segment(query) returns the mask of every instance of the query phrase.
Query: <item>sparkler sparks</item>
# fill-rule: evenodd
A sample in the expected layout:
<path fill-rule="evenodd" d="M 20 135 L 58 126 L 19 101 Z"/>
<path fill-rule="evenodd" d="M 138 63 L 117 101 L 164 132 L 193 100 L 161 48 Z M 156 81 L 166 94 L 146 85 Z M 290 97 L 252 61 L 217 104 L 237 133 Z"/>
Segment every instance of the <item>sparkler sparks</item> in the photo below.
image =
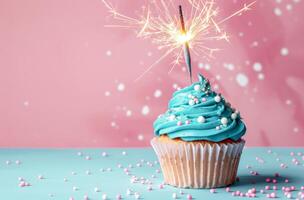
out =
<path fill-rule="evenodd" d="M 118 21 L 118 25 L 108 25 L 105 27 L 114 27 L 132 29 L 136 30 L 137 37 L 151 40 L 158 48 L 160 50 L 164 51 L 161 57 L 158 59 L 143 72 L 136 80 L 140 79 L 156 65 L 167 57 L 171 57 L 173 60 L 170 72 L 174 69 L 176 65 L 181 63 L 183 58 L 187 64 L 191 82 L 192 81 L 191 68 L 190 49 L 196 56 L 204 56 L 212 59 L 214 52 L 221 50 L 213 47 L 210 47 L 214 45 L 208 45 L 212 42 L 222 40 L 229 41 L 227 33 L 221 29 L 221 25 L 232 17 L 240 15 L 249 10 L 250 10 L 255 1 L 247 5 L 245 3 L 242 8 L 223 19 L 218 21 L 216 19 L 219 9 L 216 5 L 214 0 L 188 0 L 184 1 L 186 6 L 190 7 L 188 16 L 185 21 L 180 5 L 179 10 L 181 12 L 177 12 L 176 0 L 150 0 L 148 6 L 143 8 L 142 13 L 136 18 L 125 15 L 117 11 L 110 3 L 105 0 L 102 1 L 114 19 Z"/>

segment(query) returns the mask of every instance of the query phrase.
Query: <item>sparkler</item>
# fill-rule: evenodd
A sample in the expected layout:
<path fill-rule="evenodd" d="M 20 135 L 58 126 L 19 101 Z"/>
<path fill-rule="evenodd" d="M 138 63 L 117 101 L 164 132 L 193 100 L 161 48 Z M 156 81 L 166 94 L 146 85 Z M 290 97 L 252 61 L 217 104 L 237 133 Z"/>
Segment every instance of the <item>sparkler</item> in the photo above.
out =
<path fill-rule="evenodd" d="M 179 7 L 179 15 L 177 15 L 175 3 L 176 0 L 150 0 L 148 6 L 143 8 L 142 13 L 136 18 L 125 15 L 119 12 L 106 0 L 101 0 L 111 14 L 113 18 L 119 22 L 117 25 L 106 25 L 106 27 L 114 27 L 132 29 L 136 31 L 137 37 L 151 40 L 159 49 L 164 51 L 163 55 L 159 58 L 142 73 L 136 80 L 140 79 L 156 65 L 167 57 L 171 56 L 173 58 L 172 65 L 169 73 L 174 69 L 176 65 L 182 62 L 183 57 L 187 66 L 191 83 L 192 81 L 192 71 L 190 50 L 197 56 L 203 55 L 207 58 L 213 58 L 214 52 L 221 50 L 210 46 L 209 43 L 216 41 L 223 40 L 229 41 L 227 33 L 221 29 L 221 25 L 232 17 L 240 15 L 249 10 L 250 10 L 255 1 L 247 5 L 245 3 L 242 8 L 223 19 L 218 21 L 216 19 L 219 9 L 216 5 L 214 0 L 185 0 L 184 2 L 190 6 L 190 13 L 185 21 L 181 4 Z"/>

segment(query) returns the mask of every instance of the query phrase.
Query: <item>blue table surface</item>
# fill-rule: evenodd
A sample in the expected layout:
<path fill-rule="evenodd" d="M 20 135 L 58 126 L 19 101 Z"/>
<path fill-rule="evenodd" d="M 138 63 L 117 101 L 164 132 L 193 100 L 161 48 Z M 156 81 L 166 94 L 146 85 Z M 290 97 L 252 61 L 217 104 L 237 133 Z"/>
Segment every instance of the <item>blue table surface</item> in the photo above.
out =
<path fill-rule="evenodd" d="M 207 189 L 182 189 L 184 195 L 180 194 L 181 189 L 166 185 L 160 190 L 159 185 L 163 182 L 162 174 L 157 172 L 160 168 L 153 150 L 149 148 L 136 148 L 126 149 L 116 148 L 114 149 L 0 149 L 0 199 L 11 200 L 54 200 L 68 200 L 72 198 L 75 200 L 83 200 L 85 194 L 92 200 L 101 200 L 103 195 L 106 194 L 108 199 L 116 199 L 116 194 L 121 194 L 124 199 L 135 199 L 134 192 L 140 193 L 140 199 L 163 200 L 172 199 L 172 193 L 177 193 L 178 199 L 187 199 L 187 194 L 191 194 L 194 199 L 235 199 L 230 192 L 226 192 L 224 187 L 216 189 L 216 193 L 212 193 Z M 245 193 L 250 189 L 254 187 L 259 191 L 267 185 L 272 186 L 277 185 L 280 190 L 267 190 L 266 193 L 276 192 L 277 198 L 283 198 L 287 199 L 281 191 L 282 186 L 288 187 L 292 186 L 296 186 L 296 191 L 292 192 L 293 199 L 296 199 L 302 185 L 304 187 L 304 148 L 245 148 L 243 152 L 238 172 L 239 181 L 230 187 L 232 191 L 238 190 Z M 149 184 L 144 184 L 139 181 L 132 184 L 130 180 L 133 175 L 144 180 L 151 181 L 152 190 L 148 191 Z M 27 187 L 19 187 L 20 177 L 32 185 Z M 264 182 L 267 177 L 278 180 L 277 184 Z M 257 193 L 257 198 L 266 199 L 266 194 Z M 132 190 L 134 194 L 128 195 L 126 193 L 128 189 Z M 128 168 L 130 175 L 125 174 L 125 168 Z M 257 175 L 252 175 L 253 170 L 259 173 Z M 101 152 L 106 152 L 107 156 L 103 156 Z M 275 177 L 275 173 L 279 173 L 280 177 Z M 100 191 L 96 192 L 94 188 L 99 188 Z M 289 183 L 285 183 L 285 179 L 289 179 Z M 43 179 L 39 179 L 38 176 L 43 176 Z M 289 154 L 294 151 L 294 156 Z M 121 169 L 117 166 L 121 164 Z M 92 159 L 87 160 L 88 156 Z M 287 167 L 281 167 L 282 164 Z M 78 155 L 80 151 L 82 155 Z"/>

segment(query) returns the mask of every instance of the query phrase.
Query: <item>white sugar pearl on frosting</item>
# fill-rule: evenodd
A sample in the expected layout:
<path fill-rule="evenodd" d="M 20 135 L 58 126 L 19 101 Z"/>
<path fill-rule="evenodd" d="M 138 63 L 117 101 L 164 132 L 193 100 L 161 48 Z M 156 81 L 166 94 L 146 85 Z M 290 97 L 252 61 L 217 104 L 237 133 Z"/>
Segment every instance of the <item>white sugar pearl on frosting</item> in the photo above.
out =
<path fill-rule="evenodd" d="M 201 85 L 195 85 L 194 88 L 195 91 L 199 91 L 201 87 L 199 86 Z"/>
<path fill-rule="evenodd" d="M 237 113 L 232 113 L 231 116 L 231 117 L 234 121 L 237 117 Z"/>
<path fill-rule="evenodd" d="M 221 122 L 223 125 L 227 125 L 228 123 L 228 119 L 226 117 L 222 117 L 224 118 L 221 118 Z"/>
<path fill-rule="evenodd" d="M 176 116 L 174 115 L 170 115 L 169 117 L 169 121 L 170 120 L 172 121 L 176 119 Z"/>
<path fill-rule="evenodd" d="M 205 118 L 203 116 L 199 116 L 197 119 L 197 122 L 202 123 L 206 122 L 205 121 Z"/>
<path fill-rule="evenodd" d="M 218 103 L 221 101 L 221 97 L 218 95 L 214 97 L 214 101 Z"/>
<path fill-rule="evenodd" d="M 191 106 L 195 104 L 195 101 L 191 99 L 190 101 L 189 99 L 189 105 Z"/>

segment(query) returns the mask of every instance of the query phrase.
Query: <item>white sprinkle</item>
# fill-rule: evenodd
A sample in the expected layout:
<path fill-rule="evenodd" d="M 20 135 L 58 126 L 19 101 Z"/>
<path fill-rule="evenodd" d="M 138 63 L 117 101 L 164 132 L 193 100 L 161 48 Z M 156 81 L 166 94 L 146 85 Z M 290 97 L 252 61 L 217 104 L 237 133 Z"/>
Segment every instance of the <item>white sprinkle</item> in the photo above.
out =
<path fill-rule="evenodd" d="M 106 152 L 102 152 L 102 156 L 105 157 L 109 156 L 108 155 Z"/>
<path fill-rule="evenodd" d="M 247 86 L 249 81 L 248 77 L 244 74 L 242 73 L 238 73 L 236 77 L 236 80 L 238 84 L 242 87 L 246 87 Z"/>
<path fill-rule="evenodd" d="M 286 10 L 291 11 L 293 8 L 294 7 L 290 4 L 287 4 L 286 6 Z"/>
<path fill-rule="evenodd" d="M 254 71 L 258 72 L 262 71 L 262 64 L 258 62 L 257 62 L 253 64 L 253 67 Z"/>
<path fill-rule="evenodd" d="M 227 125 L 228 121 L 229 120 L 225 117 L 223 117 L 222 119 L 221 117 L 221 122 L 223 125 Z"/>
<path fill-rule="evenodd" d="M 106 53 L 107 56 L 111 56 L 112 54 L 113 53 L 109 50 L 107 50 Z"/>
<path fill-rule="evenodd" d="M 107 195 L 105 194 L 103 194 L 102 197 L 103 200 L 106 200 L 107 199 Z"/>
<path fill-rule="evenodd" d="M 237 113 L 233 113 L 232 112 L 231 117 L 233 120 L 237 118 Z"/>
<path fill-rule="evenodd" d="M 110 96 L 112 94 L 108 91 L 106 91 L 105 94 L 106 97 Z"/>
<path fill-rule="evenodd" d="M 119 83 L 117 87 L 117 90 L 121 92 L 125 90 L 125 85 L 123 83 Z"/>
<path fill-rule="evenodd" d="M 174 115 L 170 115 L 169 118 L 170 121 L 172 121 L 176 119 L 176 116 Z"/>
<path fill-rule="evenodd" d="M 23 103 L 25 107 L 28 107 L 29 106 L 29 102 L 27 101 L 26 101 Z"/>
<path fill-rule="evenodd" d="M 203 116 L 199 116 L 197 119 L 197 122 L 200 123 L 204 123 L 205 122 L 205 118 Z"/>
<path fill-rule="evenodd" d="M 74 186 L 73 189 L 73 191 L 78 191 L 79 189 L 78 188 Z"/>
<path fill-rule="evenodd" d="M 274 10 L 274 14 L 278 16 L 281 16 L 282 14 L 282 12 L 280 8 L 276 7 Z"/>
<path fill-rule="evenodd" d="M 214 98 L 214 101 L 218 103 L 221 101 L 221 97 L 218 95 L 217 94 Z"/>
<path fill-rule="evenodd" d="M 284 47 L 280 49 L 282 50 L 280 52 L 282 56 L 286 56 L 290 53 L 289 52 L 288 48 Z"/>
<path fill-rule="evenodd" d="M 177 199 L 177 194 L 175 193 L 173 193 L 172 196 L 173 199 Z"/>
<path fill-rule="evenodd" d="M 229 69 L 227 70 L 233 71 L 235 68 L 234 64 L 230 63 L 224 63 L 223 66 L 224 64 L 224 68 Z"/>
<path fill-rule="evenodd" d="M 204 66 L 205 70 L 209 71 L 211 69 L 211 65 L 209 64 L 205 64 L 205 68 Z"/>
<path fill-rule="evenodd" d="M 258 76 L 259 81 L 260 80 L 264 80 L 265 78 L 264 74 L 263 73 L 259 73 Z"/>
<path fill-rule="evenodd" d="M 150 108 L 146 105 L 143 106 L 141 111 L 143 115 L 148 115 L 150 111 Z"/>
<path fill-rule="evenodd" d="M 137 136 L 137 138 L 139 141 L 143 141 L 144 139 L 144 135 L 140 134 Z"/>
<path fill-rule="evenodd" d="M 162 96 L 162 91 L 158 89 L 156 91 L 155 89 L 154 96 L 156 98 L 158 98 Z"/>
<path fill-rule="evenodd" d="M 127 110 L 126 112 L 126 116 L 129 117 L 132 115 L 132 111 L 131 110 Z"/>
<path fill-rule="evenodd" d="M 124 151 L 123 150 L 122 155 L 127 155 L 127 153 L 128 152 Z"/>
<path fill-rule="evenodd" d="M 188 102 L 190 106 L 193 106 L 195 104 L 194 100 L 190 99 L 192 100 L 188 100 L 190 101 Z"/>
<path fill-rule="evenodd" d="M 96 192 L 100 192 L 100 189 L 97 187 L 95 187 L 94 190 Z"/>

